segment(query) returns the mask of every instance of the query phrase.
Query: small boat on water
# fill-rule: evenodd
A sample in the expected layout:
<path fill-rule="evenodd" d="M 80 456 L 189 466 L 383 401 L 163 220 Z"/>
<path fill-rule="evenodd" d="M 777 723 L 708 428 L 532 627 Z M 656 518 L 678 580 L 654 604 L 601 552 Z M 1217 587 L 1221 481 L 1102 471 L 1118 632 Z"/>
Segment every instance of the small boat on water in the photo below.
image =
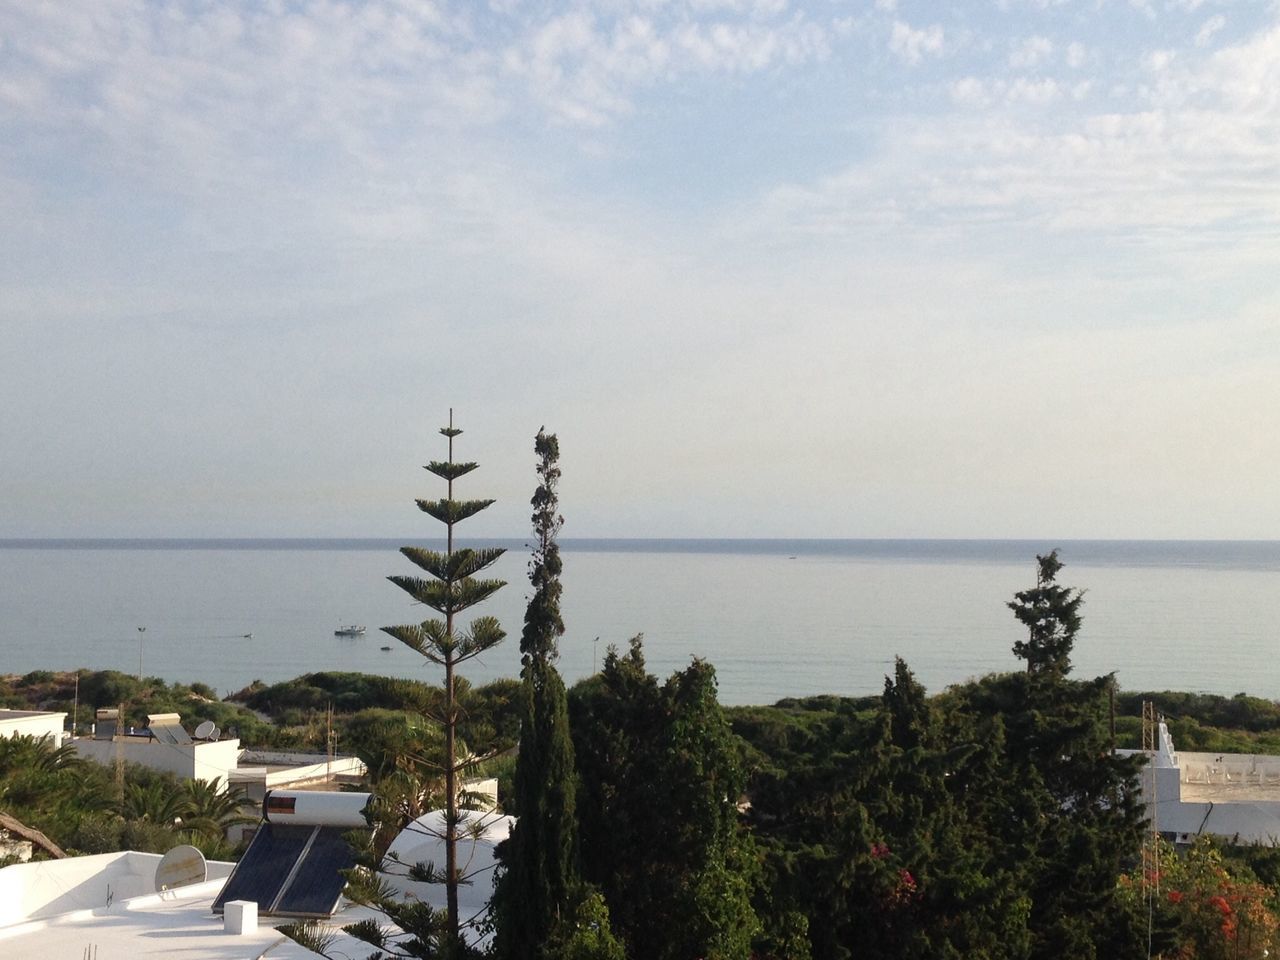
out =
<path fill-rule="evenodd" d="M 388 645 L 389 646 L 384 646 L 380 647 L 380 650 L 385 652 L 389 652 L 392 648 Z"/>
<path fill-rule="evenodd" d="M 361 625 L 348 625 L 341 627 L 334 631 L 334 636 L 345 637 L 359 637 L 364 635 L 366 631 L 366 627 Z"/>

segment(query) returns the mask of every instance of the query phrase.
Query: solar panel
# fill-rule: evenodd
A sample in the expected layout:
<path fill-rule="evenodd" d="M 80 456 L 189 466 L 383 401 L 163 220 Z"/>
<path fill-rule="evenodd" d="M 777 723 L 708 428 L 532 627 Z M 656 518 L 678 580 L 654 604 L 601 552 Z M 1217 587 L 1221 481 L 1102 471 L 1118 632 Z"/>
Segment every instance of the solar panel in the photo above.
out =
<path fill-rule="evenodd" d="M 248 849 L 234 869 L 222 891 L 214 902 L 213 911 L 221 914 L 225 902 L 232 900 L 246 900 L 258 903 L 260 913 L 266 914 L 290 875 L 316 829 L 313 825 L 279 825 L 268 821 L 261 824 Z"/>
<path fill-rule="evenodd" d="M 297 824 L 281 824 L 265 820 L 214 903 L 213 912 L 222 913 L 226 901 L 247 900 L 258 903 L 260 915 L 330 916 L 336 908 L 346 881 L 341 871 L 354 866 L 354 854 L 342 837 L 351 828 Z"/>
<path fill-rule="evenodd" d="M 175 713 L 148 714 L 148 733 L 158 741 L 173 744 L 188 744 L 192 742 L 190 736 L 182 726 L 179 714 Z"/>
<path fill-rule="evenodd" d="M 149 727 L 149 734 L 158 741 L 171 744 L 188 744 L 192 742 L 190 737 L 181 726 L 161 725 Z"/>
<path fill-rule="evenodd" d="M 336 909 L 346 880 L 341 872 L 354 866 L 353 852 L 342 836 L 350 829 L 346 827 L 321 826 L 317 831 L 292 880 L 283 890 L 271 909 L 271 913 L 329 917 Z"/>

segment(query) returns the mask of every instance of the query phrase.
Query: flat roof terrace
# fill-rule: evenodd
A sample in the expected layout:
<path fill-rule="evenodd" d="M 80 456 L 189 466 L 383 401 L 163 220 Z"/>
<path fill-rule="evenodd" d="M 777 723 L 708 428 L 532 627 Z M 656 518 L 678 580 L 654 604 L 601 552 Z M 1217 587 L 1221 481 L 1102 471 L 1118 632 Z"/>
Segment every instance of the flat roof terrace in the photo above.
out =
<path fill-rule="evenodd" d="M 209 913 L 213 898 L 225 881 L 221 879 L 194 887 L 121 902 L 113 906 L 91 911 L 87 910 L 0 929 L 0 953 L 8 960 L 44 960 L 85 956 L 86 947 L 97 948 L 89 955 L 106 958 L 167 958 L 186 957 L 201 960 L 312 960 L 318 957 L 266 924 L 251 934 L 237 935 L 224 932 L 223 919 Z"/>
<path fill-rule="evenodd" d="M 1251 803 L 1263 802 L 1280 804 L 1280 756 L 1177 751 L 1176 756 L 1178 768 L 1181 799 L 1186 802 Z"/>

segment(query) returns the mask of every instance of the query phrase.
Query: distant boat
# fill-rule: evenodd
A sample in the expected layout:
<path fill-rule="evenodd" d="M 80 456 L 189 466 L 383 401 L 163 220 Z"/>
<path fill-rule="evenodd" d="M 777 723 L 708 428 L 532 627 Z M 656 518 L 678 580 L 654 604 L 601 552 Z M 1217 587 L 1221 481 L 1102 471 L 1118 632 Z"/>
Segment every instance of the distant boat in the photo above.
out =
<path fill-rule="evenodd" d="M 385 651 L 389 651 L 393 648 L 392 647 L 388 645 L 389 646 L 384 646 L 380 647 L 380 650 Z"/>
<path fill-rule="evenodd" d="M 366 631 L 366 627 L 361 625 L 347 625 L 335 630 L 334 635 L 342 637 L 356 637 L 363 636 Z"/>

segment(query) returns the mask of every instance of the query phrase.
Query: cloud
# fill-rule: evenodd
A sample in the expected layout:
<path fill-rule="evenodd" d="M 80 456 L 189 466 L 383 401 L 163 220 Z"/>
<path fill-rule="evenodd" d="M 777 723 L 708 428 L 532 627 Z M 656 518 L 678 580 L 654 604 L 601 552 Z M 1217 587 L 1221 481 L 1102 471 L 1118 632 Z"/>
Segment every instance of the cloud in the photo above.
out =
<path fill-rule="evenodd" d="M 1211 42 L 1213 37 L 1225 27 L 1227 21 L 1223 15 L 1219 14 L 1208 18 L 1197 32 L 1194 42 L 1197 47 L 1205 47 Z"/>
<path fill-rule="evenodd" d="M 184 489 L 208 490 L 209 503 L 265 496 L 254 519 L 312 498 L 316 475 L 358 488 L 357 474 L 410 475 L 425 436 L 419 411 L 459 403 L 470 437 L 525 452 L 529 410 L 597 456 L 597 469 L 572 472 L 594 499 L 595 533 L 642 531 L 664 507 L 645 497 L 646 461 L 675 462 L 675 480 L 733 493 L 702 523 L 742 536 L 743 497 L 766 499 L 794 466 L 752 475 L 782 429 L 834 495 L 865 480 L 894 495 L 916 476 L 1032 518 L 1010 533 L 1034 533 L 1034 507 L 989 487 L 992 467 L 1034 488 L 1025 407 L 1069 425 L 1090 466 L 1061 474 L 1061 493 L 1083 478 L 1105 513 L 1098 463 L 1116 470 L 1148 426 L 1189 446 L 1204 489 L 1219 490 L 1230 442 L 1270 444 L 1275 424 L 1275 249 L 1280 230 L 1280 32 L 1272 16 L 1260 30 L 1239 7 L 1202 48 L 1191 41 L 1206 12 L 1150 28 L 1124 3 L 1081 4 L 1102 22 L 1087 23 L 1043 0 L 1000 23 L 915 26 L 891 3 L 837 28 L 830 5 L 761 0 L 568 0 L 559 4 L 311 0 L 207 4 L 101 0 L 91 4 L 0 4 L 0 219 L 23 227 L 0 235 L 0 316 L 20 358 L 0 387 L 4 442 L 31 496 L 0 475 L 8 513 L 76 529 L 77 479 L 92 474 L 104 533 L 130 533 L 123 503 L 155 533 L 184 532 Z M 351 498 L 332 492 L 335 522 L 310 507 L 289 531 L 401 530 L 404 512 L 352 514 Z M 918 532 L 966 534 L 964 511 L 933 509 Z M 524 452 L 486 463 L 486 478 L 527 477 Z M 167 498 L 153 515 L 135 482 L 141 461 Z M 518 528 L 524 480 L 495 480 Z M 964 483 L 927 473 L 939 463 L 964 464 Z M 1276 464 L 1259 455 L 1249 477 L 1274 476 Z M 1218 366 L 1203 376 L 1182 375 L 1204 356 Z M 204 533 L 230 529 L 210 505 Z M 890 536 L 907 509 L 874 520 Z M 1181 363 L 1179 374 L 1161 380 L 1146 367 Z M 929 65 L 904 81 L 898 63 Z M 1135 414 L 1108 436 L 1118 408 Z"/>
<path fill-rule="evenodd" d="M 1035 67 L 1042 63 L 1052 54 L 1054 47 L 1053 43 L 1049 38 L 1042 36 L 1033 36 L 1016 43 L 1009 57 L 1009 65 L 1015 69 L 1027 69 Z"/>
<path fill-rule="evenodd" d="M 922 29 L 916 29 L 902 21 L 894 21 L 889 42 L 889 49 L 904 62 L 911 65 L 919 64 L 926 55 L 937 56 L 942 53 L 944 40 L 944 30 L 938 23 Z"/>
<path fill-rule="evenodd" d="M 1045 106 L 1062 96 L 1062 90 L 1058 83 L 1051 78 L 1034 79 L 1019 77 L 1010 81 L 1002 79 L 984 80 L 970 76 L 953 82 L 948 89 L 952 101 L 958 105 L 970 108 L 989 107 L 994 101 L 1003 101 L 1009 104 L 1027 104 L 1037 106 Z"/>
<path fill-rule="evenodd" d="M 807 232 L 855 237 L 881 222 L 924 236 L 954 236 L 957 230 L 979 235 L 987 224 L 1144 243 L 1173 252 L 1229 241 L 1256 252 L 1271 248 L 1280 229 L 1280 160 L 1273 147 L 1280 139 L 1280 26 L 1271 26 L 1239 44 L 1193 60 L 1163 49 L 1146 56 L 1143 67 L 1157 74 L 1160 82 L 1126 98 L 1125 108 L 1088 106 L 1089 86 L 1064 88 L 1052 78 L 959 77 L 945 88 L 956 112 L 905 122 L 900 116 L 882 138 L 874 159 L 811 183 L 774 190 L 762 202 L 766 221 Z M 1051 117 L 1019 107 L 1045 105 L 1068 94 L 1082 106 Z"/>
<path fill-rule="evenodd" d="M 978 77 L 967 76 L 952 82 L 949 89 L 950 97 L 955 103 L 969 107 L 979 107 L 986 106 L 990 101 L 986 83 Z"/>
<path fill-rule="evenodd" d="M 1017 78 L 1009 86 L 1006 96 L 1009 101 L 1031 104 L 1039 106 L 1047 105 L 1059 97 L 1060 89 L 1056 81 L 1050 78 L 1043 78 L 1032 80 L 1025 78 Z"/>
<path fill-rule="evenodd" d="M 824 29 L 800 15 L 786 15 L 786 4 L 760 1 L 755 3 L 703 2 L 692 5 L 695 12 L 714 14 L 709 18 L 690 18 L 669 10 L 653 16 L 629 15 L 610 20 L 578 9 L 546 21 L 508 47 L 502 58 L 507 74 L 529 90 L 557 120 L 576 125 L 602 126 L 631 111 L 633 94 L 655 84 L 715 74 L 742 75 L 824 59 L 831 50 Z"/>

